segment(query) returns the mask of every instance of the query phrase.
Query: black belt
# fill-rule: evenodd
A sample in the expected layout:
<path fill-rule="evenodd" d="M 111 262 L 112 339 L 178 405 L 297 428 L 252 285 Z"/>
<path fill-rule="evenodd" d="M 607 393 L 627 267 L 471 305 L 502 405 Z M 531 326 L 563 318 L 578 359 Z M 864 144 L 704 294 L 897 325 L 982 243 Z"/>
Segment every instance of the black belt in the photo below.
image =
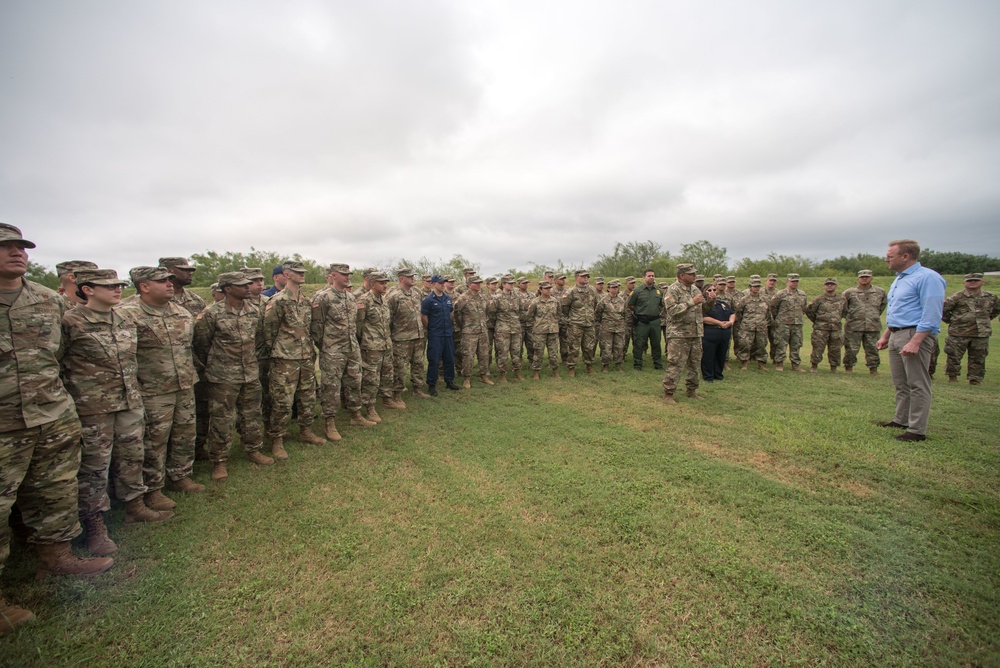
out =
<path fill-rule="evenodd" d="M 889 331 L 893 333 L 903 330 L 909 329 L 913 329 L 917 326 L 908 326 L 904 327 L 888 327 Z"/>

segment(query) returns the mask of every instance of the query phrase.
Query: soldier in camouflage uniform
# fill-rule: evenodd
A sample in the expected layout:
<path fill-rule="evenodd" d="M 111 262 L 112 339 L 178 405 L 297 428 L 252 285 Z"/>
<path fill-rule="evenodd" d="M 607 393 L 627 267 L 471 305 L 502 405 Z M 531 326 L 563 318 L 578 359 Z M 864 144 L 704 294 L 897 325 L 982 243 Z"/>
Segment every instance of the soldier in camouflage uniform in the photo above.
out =
<path fill-rule="evenodd" d="M 559 324 L 560 322 L 559 337 L 559 344 L 560 350 L 559 357 L 561 363 L 565 363 L 568 357 L 568 322 L 566 313 L 560 308 Z M 558 300 L 561 305 L 568 288 L 565 287 L 566 275 L 560 273 L 555 276 L 552 282 L 552 297 Z"/>
<path fill-rule="evenodd" d="M 16 498 L 24 521 L 33 531 L 27 540 L 36 546 L 40 561 L 37 576 L 104 573 L 114 562 L 108 558 L 79 559 L 70 550 L 70 541 L 81 532 L 78 516 L 77 476 L 80 460 L 80 423 L 72 400 L 59 377 L 59 357 L 62 351 L 60 324 L 67 304 L 56 292 L 23 278 L 28 268 L 27 248 L 35 248 L 35 244 L 23 238 L 18 228 L 0 222 L 0 573 L 9 555 L 10 536 L 8 518 Z M 0 592 L 0 637 L 34 618 L 32 612 L 7 602 Z"/>
<path fill-rule="evenodd" d="M 674 395 L 681 376 L 686 370 L 686 395 L 693 399 L 703 399 L 697 392 L 700 380 L 702 350 L 703 320 L 701 305 L 704 301 L 704 296 L 694 285 L 696 274 L 693 264 L 677 264 L 677 281 L 668 287 L 663 298 L 667 321 L 667 363 L 663 380 L 664 402 L 669 405 L 677 404 Z"/>
<path fill-rule="evenodd" d="M 949 324 L 945 345 L 945 350 L 947 357 L 946 372 L 950 382 L 956 382 L 961 372 L 961 359 L 968 351 L 968 364 L 967 375 L 970 385 L 980 385 L 985 375 L 985 361 L 988 354 L 989 340 L 992 333 L 991 321 L 1000 315 L 1000 299 L 995 295 L 982 289 L 983 281 L 983 273 L 970 273 L 965 276 L 963 289 L 945 300 L 943 307 L 943 321 Z"/>
<path fill-rule="evenodd" d="M 224 295 L 219 286 L 217 282 L 211 284 L 210 289 L 213 303 L 216 302 L 224 300 Z"/>
<path fill-rule="evenodd" d="M 56 266 L 56 273 L 60 284 L 58 291 L 65 301 L 67 308 L 72 308 L 84 302 L 78 295 L 75 278 L 75 271 L 82 269 L 97 269 L 98 265 L 90 261 L 74 260 L 59 262 Z"/>
<path fill-rule="evenodd" d="M 240 270 L 251 282 L 249 289 L 250 295 L 247 300 L 248 303 L 255 305 L 261 310 L 270 298 L 267 296 L 263 295 L 265 289 L 264 284 L 265 277 L 261 268 L 253 268 L 244 266 Z"/>
<path fill-rule="evenodd" d="M 534 352 L 531 335 L 531 324 L 527 316 L 527 310 L 535 296 L 528 291 L 529 282 L 528 278 L 524 277 L 517 278 L 517 295 L 521 301 L 521 336 L 522 344 L 528 365 L 532 364 Z"/>
<path fill-rule="evenodd" d="M 744 360 L 742 345 L 746 339 L 740 336 L 739 331 L 741 323 L 741 317 L 737 311 L 737 318 L 732 328 L 732 335 L 733 355 L 740 361 Z M 735 302 L 731 305 L 735 312 L 739 304 L 746 296 L 750 294 L 750 284 L 756 281 L 760 286 L 760 276 L 756 274 L 750 276 L 748 283 L 748 287 L 738 292 Z"/>
<path fill-rule="evenodd" d="M 454 361 L 456 372 L 460 371 L 463 367 L 462 360 L 462 335 L 460 323 L 456 321 L 454 311 L 452 311 L 451 316 L 453 332 L 454 357 Z M 456 278 L 450 275 L 444 275 L 444 294 L 448 296 L 451 300 L 453 306 L 460 295 L 456 289 Z M 441 365 L 442 368 L 438 370 L 443 372 L 443 361 Z"/>
<path fill-rule="evenodd" d="M 430 398 L 423 390 L 425 383 L 425 372 L 424 363 L 426 347 L 426 340 L 420 316 L 422 297 L 415 285 L 415 271 L 404 266 L 397 271 L 399 284 L 389 291 L 385 300 L 389 308 L 391 321 L 392 351 L 394 372 L 393 389 L 393 399 L 398 404 L 403 404 L 402 394 L 405 390 L 406 369 L 410 366 L 410 381 L 415 397 Z"/>
<path fill-rule="evenodd" d="M 593 364 L 596 345 L 595 318 L 597 303 L 597 293 L 589 284 L 589 271 L 578 269 L 575 273 L 576 284 L 574 288 L 565 292 L 561 300 L 561 307 L 567 322 L 567 335 L 568 353 L 566 361 L 570 377 L 575 376 L 575 367 L 580 355 L 581 350 L 587 374 L 593 373 Z"/>
<path fill-rule="evenodd" d="M 598 304 L 596 309 L 595 320 L 601 339 L 601 352 L 602 372 L 607 372 L 612 363 L 617 371 L 621 371 L 624 355 L 624 346 L 626 334 L 625 318 L 628 312 L 625 299 L 620 293 L 620 281 L 612 280 L 607 286 L 607 292 Z"/>
<path fill-rule="evenodd" d="M 462 284 L 456 287 L 455 292 L 456 298 L 464 294 L 468 291 L 469 284 L 472 277 L 476 276 L 476 269 L 469 267 L 465 267 L 463 270 Z"/>
<path fill-rule="evenodd" d="M 421 275 L 422 287 L 420 291 L 421 299 L 425 298 L 433 292 L 431 280 L 432 276 L 428 274 Z"/>
<path fill-rule="evenodd" d="M 630 309 L 626 308 L 625 319 L 626 333 L 626 337 L 623 348 L 623 354 L 627 354 L 634 336 L 635 319 L 634 314 Z M 622 282 L 623 288 L 622 295 L 627 305 L 636 285 L 636 279 L 632 276 L 627 276 Z"/>
<path fill-rule="evenodd" d="M 147 488 L 146 505 L 159 510 L 170 510 L 177 505 L 161 493 L 169 477 L 170 489 L 182 492 L 201 492 L 206 488 L 192 480 L 196 429 L 195 424 L 194 386 L 197 376 L 194 365 L 192 347 L 194 319 L 189 312 L 171 301 L 173 290 L 168 270 L 158 267 L 143 266 L 130 269 L 130 277 L 137 290 L 138 299 L 120 308 L 119 312 L 137 332 L 137 378 L 144 409 L 144 448 L 143 477 Z"/>
<path fill-rule="evenodd" d="M 470 388 L 474 359 L 478 357 L 481 382 L 490 385 L 495 384 L 489 377 L 490 352 L 487 325 L 487 310 L 489 303 L 485 295 L 481 293 L 482 279 L 477 276 L 469 276 L 466 283 L 467 290 L 454 302 L 454 319 L 462 331 L 462 343 L 463 347 L 461 371 L 464 379 L 463 385 L 466 389 Z"/>
<path fill-rule="evenodd" d="M 496 316 L 496 328 L 497 364 L 499 372 L 499 379 L 501 383 L 507 382 L 508 359 L 516 380 L 524 380 L 521 371 L 521 311 L 523 307 L 523 300 L 513 291 L 514 277 L 506 273 L 501 279 L 501 289 L 489 304 L 490 313 Z"/>
<path fill-rule="evenodd" d="M 761 294 L 769 305 L 772 298 L 780 291 L 777 287 L 778 274 L 771 273 L 767 275 L 764 287 L 761 289 Z M 775 324 L 772 316 L 770 325 L 768 327 L 768 337 L 770 357 L 773 362 L 776 354 L 776 347 L 774 341 L 774 336 Z"/>
<path fill-rule="evenodd" d="M 370 275 L 379 271 L 373 267 L 370 267 L 362 270 L 362 285 L 354 289 L 352 293 L 356 300 L 360 300 L 371 288 Z"/>
<path fill-rule="evenodd" d="M 806 372 L 801 367 L 800 351 L 803 341 L 804 310 L 807 303 L 806 293 L 798 288 L 800 276 L 796 273 L 789 273 L 787 277 L 787 287 L 779 291 L 771 298 L 770 307 L 775 324 L 774 333 L 774 359 L 776 372 L 785 370 L 783 363 L 787 353 L 793 365 L 793 371 Z"/>
<path fill-rule="evenodd" d="M 315 351 L 310 334 L 312 301 L 302 293 L 301 288 L 305 281 L 305 265 L 298 260 L 287 260 L 283 263 L 286 287 L 269 299 L 263 310 L 263 340 L 269 363 L 269 382 L 271 401 L 271 409 L 268 433 L 271 439 L 272 457 L 283 460 L 289 458 L 283 442 L 294 402 L 298 409 L 299 440 L 314 445 L 323 445 L 327 441 L 313 432 L 312 425 L 315 418 L 316 385 L 315 378 Z"/>
<path fill-rule="evenodd" d="M 343 396 L 353 426 L 371 427 L 376 425 L 361 415 L 361 385 L 362 379 L 360 346 L 357 335 L 357 321 L 358 305 L 350 289 L 350 267 L 346 264 L 336 263 L 329 266 L 327 274 L 328 286 L 314 295 L 311 304 L 312 309 L 310 330 L 313 341 L 319 352 L 319 364 L 321 376 L 320 402 L 326 423 L 326 438 L 332 441 L 338 441 L 342 439 L 334 421 Z"/>
<path fill-rule="evenodd" d="M 741 341 L 737 348 L 737 357 L 741 364 L 741 370 L 746 371 L 749 362 L 752 358 L 757 361 L 759 369 L 765 370 L 768 356 L 767 349 L 768 340 L 767 335 L 771 321 L 770 306 L 769 301 L 762 295 L 760 278 L 751 279 L 747 294 L 740 298 L 739 302 L 735 309 L 737 320 L 740 324 L 738 332 Z"/>
<path fill-rule="evenodd" d="M 491 368 L 496 358 L 496 343 L 495 339 L 496 319 L 495 315 L 487 307 L 487 325 L 488 343 L 490 356 L 488 368 Z M 498 292 L 499 282 L 496 277 L 487 277 L 484 282 L 486 286 L 486 291 L 484 294 L 488 305 Z"/>
<path fill-rule="evenodd" d="M 824 348 L 826 348 L 831 372 L 835 374 L 841 360 L 842 338 L 842 320 L 846 302 L 842 294 L 837 294 L 838 279 L 830 277 L 824 281 L 824 293 L 812 301 L 806 308 L 804 314 L 814 323 L 811 338 L 812 350 L 810 360 L 811 365 L 810 372 L 816 373 L 823 356 Z"/>
<path fill-rule="evenodd" d="M 532 300 L 528 308 L 527 317 L 531 323 L 532 337 L 532 345 L 534 349 L 534 353 L 532 361 L 533 379 L 538 381 L 544 353 L 547 347 L 549 363 L 554 377 L 559 377 L 558 336 L 559 328 L 558 319 L 561 308 L 558 300 L 551 296 L 552 284 L 544 279 L 539 285 L 540 295 Z"/>
<path fill-rule="evenodd" d="M 845 349 L 844 362 L 845 372 L 851 373 L 857 360 L 859 350 L 864 346 L 866 363 L 871 375 L 877 375 L 880 358 L 876 345 L 882 331 L 881 314 L 885 312 L 887 305 L 887 296 L 885 290 L 872 284 L 872 270 L 864 269 L 858 272 L 858 285 L 844 291 L 843 295 L 845 300 L 844 309 L 845 326 L 844 339 Z"/>
<path fill-rule="evenodd" d="M 384 299 L 387 289 L 388 279 L 384 273 L 376 272 L 369 275 L 371 289 L 359 300 L 357 315 L 357 327 L 362 359 L 362 373 L 361 402 L 365 409 L 367 418 L 377 423 L 383 421 L 374 408 L 378 397 L 382 395 L 384 408 L 399 409 L 406 407 L 395 404 L 392 395 L 393 376 L 390 313 Z"/>
<path fill-rule="evenodd" d="M 263 427 L 261 421 L 261 387 L 258 372 L 257 351 L 263 344 L 262 317 L 257 309 L 245 303 L 249 295 L 250 280 L 240 272 L 225 272 L 217 280 L 227 298 L 210 306 L 196 318 L 193 348 L 196 359 L 203 369 L 208 386 L 209 404 L 209 431 L 207 443 L 210 459 L 213 463 L 212 480 L 220 481 L 228 478 L 227 464 L 234 424 L 239 428 L 242 445 L 250 461 L 259 465 L 271 465 L 275 461 L 261 452 L 263 445 Z"/>

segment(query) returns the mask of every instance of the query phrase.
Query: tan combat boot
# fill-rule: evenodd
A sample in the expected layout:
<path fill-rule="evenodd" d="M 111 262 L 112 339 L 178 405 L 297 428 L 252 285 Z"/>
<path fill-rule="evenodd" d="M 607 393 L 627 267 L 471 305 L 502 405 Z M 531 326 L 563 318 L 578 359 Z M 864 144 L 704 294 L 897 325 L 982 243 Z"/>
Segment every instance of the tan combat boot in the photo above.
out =
<path fill-rule="evenodd" d="M 951 383 L 956 383 L 959 381 L 958 380 L 957 376 L 953 375 L 949 375 L 948 378 L 948 382 Z"/>
<path fill-rule="evenodd" d="M 615 363 L 615 370 L 618 371 L 622 371 L 622 364 L 620 363 Z"/>
<path fill-rule="evenodd" d="M 586 366 L 585 364 L 585 373 L 588 374 L 593 374 L 593 368 L 591 364 L 587 364 Z"/>
<path fill-rule="evenodd" d="M 848 374 L 854 373 L 853 372 L 853 367 L 851 366 L 845 366 L 844 368 L 844 372 Z"/>
<path fill-rule="evenodd" d="M 740 371 L 748 371 L 748 361 L 743 361 L 740 367 Z"/>
<path fill-rule="evenodd" d="M 168 481 L 168 488 L 172 491 L 186 493 L 197 493 L 205 491 L 205 486 L 195 482 L 189 477 L 184 477 L 177 480 L 172 480 Z"/>
<path fill-rule="evenodd" d="M 397 409 L 404 410 L 407 408 L 402 398 L 402 392 L 395 392 L 393 396 L 393 401 Z"/>
<path fill-rule="evenodd" d="M 481 378 L 481 382 L 489 386 L 494 386 L 495 384 L 488 375 L 482 373 Z"/>
<path fill-rule="evenodd" d="M 665 390 L 663 400 L 666 405 L 676 405 L 677 401 L 674 399 L 673 393 Z"/>
<path fill-rule="evenodd" d="M 801 365 L 795 364 L 793 364 L 792 370 L 799 373 L 805 373 L 809 372 L 807 370 L 802 368 Z"/>
<path fill-rule="evenodd" d="M 173 510 L 177 506 L 176 502 L 162 494 L 161 490 L 156 490 L 145 493 L 144 497 L 144 502 L 147 507 L 156 510 Z"/>
<path fill-rule="evenodd" d="M 169 519 L 173 517 L 174 513 L 168 510 L 155 510 L 145 505 L 143 496 L 140 496 L 126 502 L 125 506 L 126 514 L 124 523 L 126 526 L 141 523 L 158 523 Z"/>
<path fill-rule="evenodd" d="M 780 363 L 780 362 L 775 364 L 775 371 L 779 372 L 783 372 L 784 371 L 784 367 L 783 363 Z"/>
<path fill-rule="evenodd" d="M 767 363 L 758 361 L 758 369 L 762 371 L 766 371 L 767 369 Z"/>
<path fill-rule="evenodd" d="M 554 379 L 555 378 L 561 378 L 560 373 L 559 375 L 559 370 L 560 369 L 556 368 L 552 370 Z"/>
<path fill-rule="evenodd" d="M 540 380 L 540 376 L 539 371 L 534 371 L 532 377 L 533 380 Z"/>
<path fill-rule="evenodd" d="M 604 373 L 610 372 L 609 371 L 609 365 L 607 364 L 602 364 L 601 372 Z"/>
<path fill-rule="evenodd" d="M 525 380 L 525 378 L 522 374 L 520 370 L 516 370 L 518 371 L 515 371 L 515 378 L 517 381 L 521 381 Z"/>
<path fill-rule="evenodd" d="M 350 426 L 375 427 L 377 423 L 368 419 L 359 411 L 353 411 L 351 414 Z"/>
<path fill-rule="evenodd" d="M 69 540 L 60 543 L 50 544 L 37 544 L 36 549 L 39 560 L 39 564 L 36 574 L 36 580 L 41 580 L 51 575 L 78 575 L 83 576 L 96 575 L 107 571 L 114 563 L 113 559 L 105 557 L 87 558 L 79 558 L 71 552 Z M 142 506 L 142 498 L 138 497 L 133 500 Z"/>
<path fill-rule="evenodd" d="M 263 466 L 273 465 L 276 461 L 271 457 L 264 455 L 260 450 L 255 450 L 247 453 L 247 457 L 250 462 L 259 465 L 265 465 Z"/>
<path fill-rule="evenodd" d="M 228 478 L 228 474 L 226 462 L 217 462 L 213 464 L 213 469 L 211 475 L 211 479 L 214 481 L 223 481 Z"/>
<path fill-rule="evenodd" d="M 299 440 L 308 444 L 320 446 L 326 444 L 326 440 L 315 433 L 311 427 L 300 428 L 299 436 Z"/>
<path fill-rule="evenodd" d="M 380 423 L 383 421 L 376 411 L 374 403 L 366 407 L 366 417 L 371 421 L 376 423 Z"/>
<path fill-rule="evenodd" d="M 705 398 L 704 397 L 700 395 L 695 391 L 690 390 L 686 392 L 686 396 L 691 399 L 696 400 L 702 400 Z"/>
<path fill-rule="evenodd" d="M 430 395 L 426 394 L 420 387 L 414 387 L 413 392 L 414 396 L 420 398 L 430 398 Z"/>
<path fill-rule="evenodd" d="M 830 372 L 833 373 L 837 373 L 837 366 L 831 366 L 830 368 Z"/>
<path fill-rule="evenodd" d="M 17 627 L 34 620 L 34 614 L 30 611 L 15 605 L 8 603 L 0 594 L 0 637 L 12 632 Z"/>
<path fill-rule="evenodd" d="M 338 430 L 333 418 L 329 418 L 326 422 L 326 426 L 325 435 L 327 440 L 333 442 L 341 441 L 342 437 Z"/>
<path fill-rule="evenodd" d="M 289 456 L 283 444 L 283 438 L 279 437 L 274 437 L 271 444 L 272 456 L 275 460 L 287 460 Z"/>
<path fill-rule="evenodd" d="M 568 370 L 568 376 L 571 377 L 575 377 L 576 375 L 575 371 L 575 367 L 570 367 Z"/>
<path fill-rule="evenodd" d="M 809 370 L 809 373 L 817 373 L 818 371 L 818 365 L 816 364 L 812 364 Z M 795 370 L 799 370 L 797 366 Z"/>
<path fill-rule="evenodd" d="M 465 378 L 463 382 L 463 388 L 466 389 L 471 389 L 471 382 L 470 378 Z"/>
<path fill-rule="evenodd" d="M 878 376 L 878 372 L 877 368 L 870 368 L 870 375 L 873 376 Z"/>
<path fill-rule="evenodd" d="M 117 546 L 109 537 L 106 526 L 103 519 L 103 513 L 99 512 L 80 517 L 85 531 L 87 549 L 94 555 L 100 557 L 106 557 L 114 554 L 117 550 Z"/>
<path fill-rule="evenodd" d="M 498 382 L 501 384 L 506 384 L 508 381 L 506 374 L 506 372 L 501 372 L 499 375 Z"/>

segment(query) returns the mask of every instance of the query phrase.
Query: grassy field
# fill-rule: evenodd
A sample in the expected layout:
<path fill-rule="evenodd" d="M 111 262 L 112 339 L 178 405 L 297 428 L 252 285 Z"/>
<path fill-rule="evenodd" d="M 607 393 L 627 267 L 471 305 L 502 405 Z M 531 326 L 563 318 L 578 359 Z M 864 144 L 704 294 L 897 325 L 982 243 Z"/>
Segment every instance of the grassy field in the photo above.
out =
<path fill-rule="evenodd" d="M 121 547 L 112 571 L 91 581 L 33 581 L 34 557 L 16 544 L 1 583 L 6 596 L 33 609 L 39 621 L 0 641 L 0 664 L 8 666 L 621 665 L 1000 665 L 1000 367 L 991 357 L 983 386 L 944 383 L 941 355 L 928 441 L 904 446 L 872 421 L 891 418 L 894 400 L 885 357 L 881 376 L 739 372 L 702 389 L 708 401 L 661 405 L 660 371 L 622 372 L 485 387 L 409 402 L 408 411 L 382 411 L 385 423 L 374 429 L 343 428 L 344 442 L 319 448 L 290 443 L 290 461 L 256 469 L 235 450 L 230 480 L 197 497 L 179 498 L 179 516 L 163 526 L 124 528 L 120 508 L 110 513 L 111 534 Z M 196 477 L 208 484 L 208 468 L 199 462 Z M 819 293 L 818 278 L 803 285 L 811 296 Z"/>

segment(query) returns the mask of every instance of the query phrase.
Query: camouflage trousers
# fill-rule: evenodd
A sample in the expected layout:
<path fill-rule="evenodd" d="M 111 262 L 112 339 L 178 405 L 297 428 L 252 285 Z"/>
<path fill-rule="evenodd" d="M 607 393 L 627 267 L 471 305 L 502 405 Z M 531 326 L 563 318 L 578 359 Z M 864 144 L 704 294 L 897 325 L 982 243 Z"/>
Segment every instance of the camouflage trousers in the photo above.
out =
<path fill-rule="evenodd" d="M 935 337 L 933 350 L 932 350 L 928 365 L 928 371 L 930 376 L 934 375 L 936 371 L 937 362 L 941 352 L 940 341 L 937 337 Z"/>
<path fill-rule="evenodd" d="M 882 334 L 878 331 L 844 332 L 844 348 L 845 352 L 843 361 L 845 367 L 853 367 L 857 362 L 859 352 L 863 344 L 865 354 L 866 366 L 873 369 L 877 369 L 880 363 L 880 356 L 876 344 Z"/>
<path fill-rule="evenodd" d="M 245 383 L 209 383 L 209 396 L 210 416 L 207 446 L 211 462 L 228 462 L 234 425 L 238 427 L 243 448 L 246 452 L 259 451 L 263 445 L 263 427 L 261 415 L 261 387 L 258 380 Z"/>
<path fill-rule="evenodd" d="M 548 350 L 548 358 L 551 369 L 555 370 L 559 367 L 558 337 L 558 333 L 533 333 L 532 338 L 533 356 L 531 364 L 532 370 L 538 371 L 542 368 L 543 357 L 546 347 Z"/>
<path fill-rule="evenodd" d="M 968 360 L 967 379 L 983 381 L 985 373 L 985 363 L 989 347 L 989 337 L 970 337 L 947 335 L 944 349 L 947 357 L 946 372 L 948 376 L 961 376 L 961 361 L 966 352 L 968 353 Z"/>
<path fill-rule="evenodd" d="M 582 351 L 583 360 L 586 366 L 592 366 L 594 359 L 596 343 L 595 329 L 593 325 L 589 326 L 570 324 L 567 328 L 567 337 L 568 351 L 566 362 L 568 368 L 574 369 Z"/>
<path fill-rule="evenodd" d="M 471 378 L 473 374 L 474 364 L 478 357 L 479 374 L 488 376 L 490 365 L 490 350 L 488 333 L 485 329 L 480 332 L 464 331 L 462 339 L 461 374 L 464 378 Z"/>
<path fill-rule="evenodd" d="M 522 344 L 520 331 L 506 333 L 496 333 L 497 360 L 497 366 L 500 373 L 506 373 L 508 369 L 508 357 L 511 369 L 515 372 L 519 371 L 521 367 L 521 356 Z"/>
<path fill-rule="evenodd" d="M 768 359 L 768 338 L 766 330 L 756 330 L 746 327 L 742 327 L 738 332 L 737 344 L 735 347 L 736 355 L 740 362 L 747 362 L 751 360 L 755 360 L 759 362 L 766 363 Z"/>
<path fill-rule="evenodd" d="M 454 357 L 455 370 L 460 370 L 463 368 L 462 361 L 462 333 L 456 331 L 453 335 Z M 443 369 L 443 363 L 441 368 Z"/>
<path fill-rule="evenodd" d="M 521 339 L 526 361 L 528 365 L 532 365 L 534 359 L 533 330 L 533 326 L 522 326 Z"/>
<path fill-rule="evenodd" d="M 787 355 L 793 365 L 797 366 L 801 363 L 800 350 L 803 344 L 803 324 L 787 324 L 777 323 L 774 327 L 773 359 L 775 363 L 783 363 Z"/>
<path fill-rule="evenodd" d="M 842 337 L 841 330 L 822 330 L 814 329 L 811 335 L 811 344 L 812 348 L 809 362 L 813 365 L 817 365 L 822 361 L 824 349 L 826 349 L 828 361 L 832 369 L 840 366 L 842 346 Z"/>
<path fill-rule="evenodd" d="M 153 396 L 143 397 L 144 411 L 144 448 L 143 475 L 145 484 L 149 491 L 163 489 L 166 477 L 175 481 L 193 475 L 195 439 L 195 400 L 193 387 L 185 390 Z"/>
<path fill-rule="evenodd" d="M 356 349 L 352 352 L 337 352 L 321 351 L 319 358 L 321 378 L 319 397 L 323 414 L 327 421 L 331 421 L 335 418 L 343 396 L 347 410 L 353 412 L 361 409 L 361 388 L 362 376 L 360 351 Z"/>
<path fill-rule="evenodd" d="M 607 366 L 613 364 L 619 364 L 623 363 L 624 355 L 624 347 L 627 340 L 627 335 L 625 331 L 610 331 L 603 328 L 600 334 L 601 358 L 602 365 Z"/>
<path fill-rule="evenodd" d="M 77 503 L 78 493 L 77 474 L 80 462 L 80 423 L 75 413 L 70 411 L 63 417 L 36 427 L 0 433 L 0 573 L 9 554 L 10 536 L 8 520 L 15 499 L 25 524 L 35 530 L 29 540 L 33 543 L 50 544 L 68 541 L 81 533 Z"/>
<path fill-rule="evenodd" d="M 141 408 L 102 414 L 80 416 L 81 428 L 81 459 L 78 474 L 78 506 L 81 517 L 111 509 L 108 493 L 109 480 L 113 482 L 116 498 L 125 502 L 141 496 L 148 491 L 143 480 L 144 449 L 143 444 L 144 414 Z"/>
<path fill-rule="evenodd" d="M 272 405 L 269 376 L 271 361 L 269 357 L 262 359 L 258 359 L 258 376 L 261 389 L 261 415 L 265 425 L 268 424 L 268 417 L 272 412 Z"/>
<path fill-rule="evenodd" d="M 768 341 L 769 345 L 770 355 L 771 360 L 774 361 L 776 356 L 777 348 L 775 341 L 775 326 L 773 323 L 768 325 L 767 334 Z"/>
<path fill-rule="evenodd" d="M 667 343 L 667 357 L 665 373 L 662 383 L 663 389 L 671 395 L 675 392 L 681 377 L 686 371 L 686 385 L 687 391 L 692 392 L 698 388 L 700 381 L 702 353 L 702 339 L 698 337 L 688 337 L 686 338 L 668 338 Z"/>
<path fill-rule="evenodd" d="M 568 325 L 560 323 L 559 328 L 559 353 L 561 362 L 565 363 L 568 357 Z"/>
<path fill-rule="evenodd" d="M 372 406 L 376 403 L 378 396 L 391 397 L 393 381 L 392 355 L 390 350 L 366 350 L 361 351 L 362 370 L 361 403 L 365 406 Z"/>
<path fill-rule="evenodd" d="M 410 384 L 415 389 L 419 389 L 425 386 L 425 358 L 426 340 L 422 338 L 392 342 L 392 355 L 394 371 L 392 389 L 396 392 L 401 392 L 405 389 L 406 367 L 410 365 Z"/>
<path fill-rule="evenodd" d="M 208 396 L 208 382 L 199 380 L 194 386 L 195 400 L 196 424 L 196 447 L 204 447 L 207 441 L 209 419 Z"/>
<path fill-rule="evenodd" d="M 269 379 L 270 387 L 271 407 L 268 434 L 272 438 L 280 438 L 284 436 L 292 413 L 293 403 L 297 404 L 297 421 L 301 429 L 311 426 L 315 418 L 316 385 L 315 370 L 315 362 L 311 359 L 292 360 L 273 357 L 270 361 Z"/>
<path fill-rule="evenodd" d="M 626 327 L 626 336 L 623 349 L 624 354 L 628 353 L 629 348 L 634 336 L 634 322 L 631 316 L 631 312 L 626 311 L 625 317 Z"/>

